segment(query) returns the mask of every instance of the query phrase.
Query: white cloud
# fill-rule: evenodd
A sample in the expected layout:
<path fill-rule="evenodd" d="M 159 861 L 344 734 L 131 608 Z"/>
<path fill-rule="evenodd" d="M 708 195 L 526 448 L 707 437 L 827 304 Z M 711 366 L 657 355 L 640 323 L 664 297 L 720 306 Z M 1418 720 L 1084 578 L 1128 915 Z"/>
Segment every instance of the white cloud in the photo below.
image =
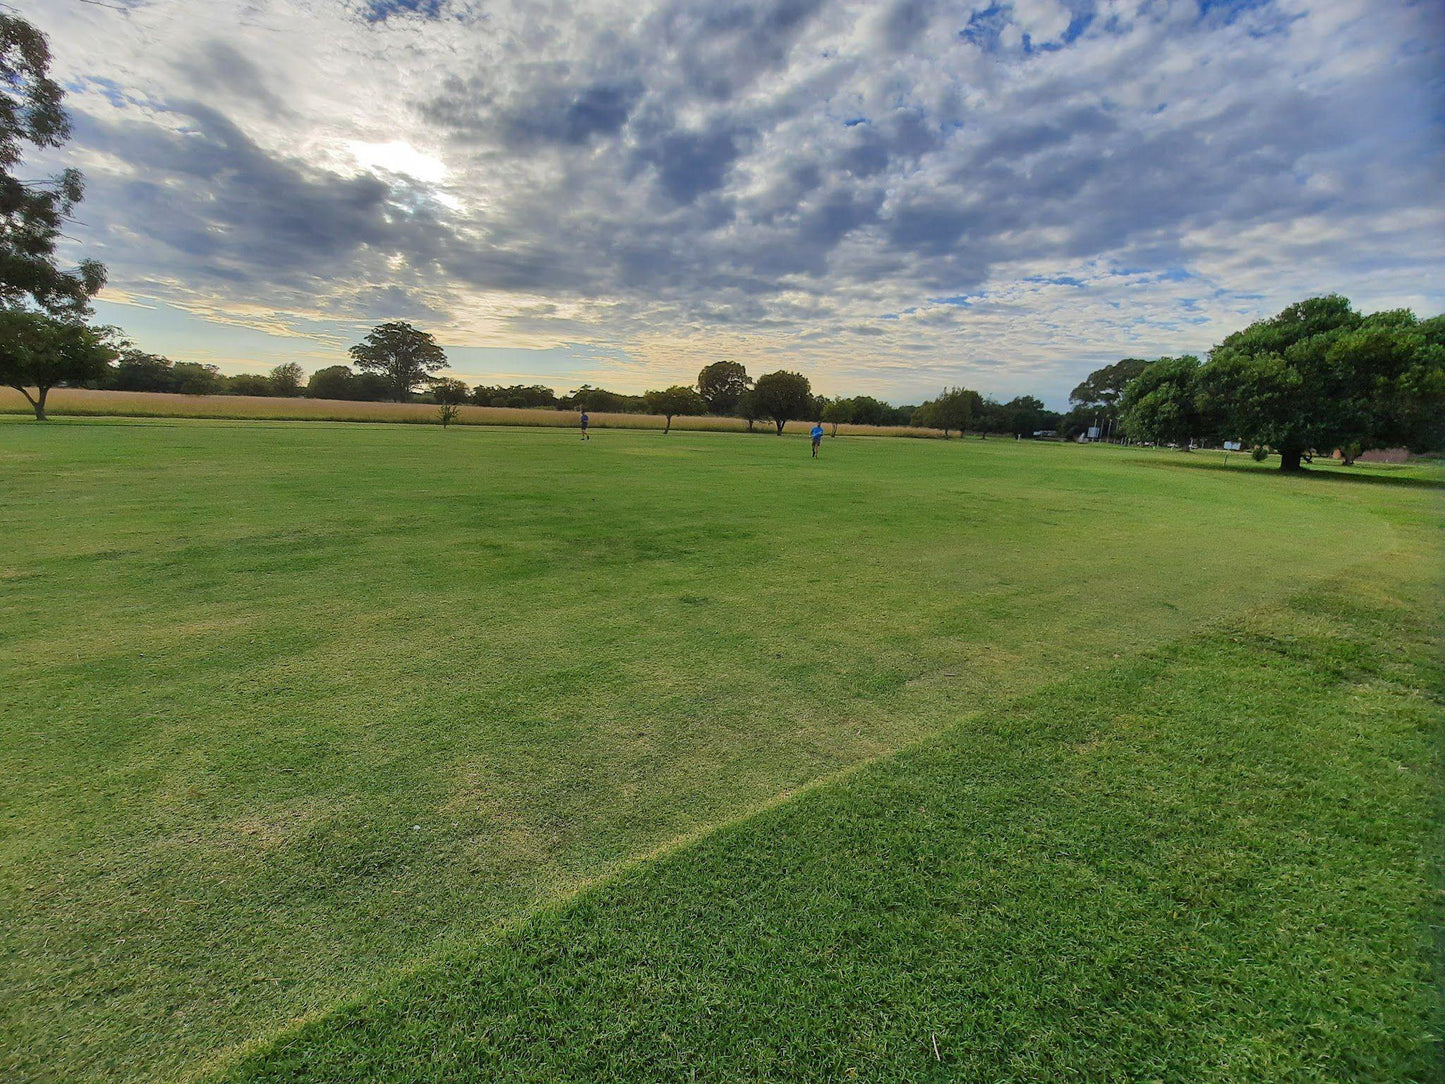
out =
<path fill-rule="evenodd" d="M 413 5 L 420 13 L 367 0 L 141 0 L 114 8 L 22 0 L 21 10 L 49 33 L 76 120 L 75 143 L 44 161 L 81 164 L 91 185 L 74 237 L 109 263 L 118 297 L 177 305 L 214 322 L 219 343 L 228 323 L 314 337 L 324 351 L 377 318 L 423 320 L 452 345 L 543 347 L 586 342 L 631 387 L 683 378 L 715 356 L 808 368 L 822 388 L 914 398 L 945 382 L 1059 398 L 1089 367 L 1132 353 L 1202 351 L 1233 326 L 1316 291 L 1340 289 L 1368 306 L 1442 307 L 1442 130 L 1433 94 L 1442 68 L 1441 15 L 1432 5 L 1352 0 L 1217 4 L 1015 0 L 1005 3 L 748 0 Z"/>

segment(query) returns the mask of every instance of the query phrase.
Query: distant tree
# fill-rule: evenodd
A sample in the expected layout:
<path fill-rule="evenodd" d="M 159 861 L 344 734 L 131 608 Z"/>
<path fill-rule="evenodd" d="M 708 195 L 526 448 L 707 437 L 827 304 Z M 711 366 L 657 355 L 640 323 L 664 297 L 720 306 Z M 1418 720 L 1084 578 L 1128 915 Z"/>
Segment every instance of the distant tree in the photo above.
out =
<path fill-rule="evenodd" d="M 391 398 L 399 402 L 408 401 L 416 385 L 428 383 L 433 379 L 432 374 L 446 366 L 446 354 L 430 334 L 420 330 L 405 322 L 397 321 L 382 324 L 373 329 L 363 342 L 350 348 L 350 354 L 360 369 L 383 376 L 388 384 Z"/>
<path fill-rule="evenodd" d="M 217 366 L 191 362 L 177 362 L 170 368 L 174 391 L 182 394 L 193 395 L 209 395 L 222 393 L 225 389 L 226 383 Z"/>
<path fill-rule="evenodd" d="M 1400 445 L 1419 451 L 1439 449 L 1445 440 L 1445 343 L 1440 316 L 1421 323 L 1405 309 L 1360 316 L 1345 298 L 1335 295 L 1305 300 L 1225 338 L 1198 375 L 1198 409 L 1227 437 L 1273 448 L 1280 454 L 1282 471 L 1299 470 L 1306 456 L 1340 449 L 1348 460 L 1367 449 Z"/>
<path fill-rule="evenodd" d="M 313 373 L 308 382 L 305 393 L 306 397 L 315 399 L 346 400 L 357 398 L 356 391 L 357 378 L 351 367 L 344 365 L 335 365 L 320 369 Z"/>
<path fill-rule="evenodd" d="M 643 410 L 642 396 L 629 396 L 585 384 L 562 398 L 561 404 L 564 408 L 592 413 L 601 412 L 622 413 Z"/>
<path fill-rule="evenodd" d="M 53 315 L 78 318 L 89 312 L 89 301 L 105 283 L 105 267 L 89 259 L 70 272 L 57 267 L 55 249 L 63 225 L 72 218 L 74 208 L 84 195 L 82 174 L 72 167 L 45 181 L 23 181 L 12 173 L 23 159 L 23 143 L 42 149 L 61 146 L 70 136 L 70 125 L 62 105 L 63 89 L 48 75 L 51 56 L 45 36 L 23 18 L 0 11 L 0 306 L 13 309 L 31 304 Z"/>
<path fill-rule="evenodd" d="M 1020 396 L 1002 405 L 1000 417 L 1005 424 L 1005 431 L 1017 436 L 1030 436 L 1037 430 L 1044 428 L 1043 420 L 1047 412 L 1042 401 L 1032 396 Z"/>
<path fill-rule="evenodd" d="M 746 421 L 748 432 L 754 432 L 754 423 L 763 416 L 754 389 L 750 389 L 740 397 L 735 409 L 736 414 Z"/>
<path fill-rule="evenodd" d="M 288 362 L 274 367 L 270 372 L 269 377 L 272 387 L 272 394 L 282 397 L 294 397 L 301 394 L 304 372 L 300 365 L 294 362 Z"/>
<path fill-rule="evenodd" d="M 1141 441 L 1190 447 L 1195 439 L 1204 435 L 1207 426 L 1197 407 L 1200 362 L 1197 357 L 1186 355 L 1178 357 L 1164 357 L 1150 363 L 1128 386 L 1121 402 L 1121 425 L 1131 438 Z"/>
<path fill-rule="evenodd" d="M 810 384 L 807 378 L 798 373 L 787 371 L 776 371 L 757 378 L 753 391 L 759 416 L 770 417 L 776 425 L 778 435 L 782 434 L 787 421 L 806 417 L 815 409 Z"/>
<path fill-rule="evenodd" d="M 556 408 L 559 404 L 558 397 L 552 388 L 540 385 L 486 386 L 476 387 L 472 394 L 472 401 L 479 406 L 514 408 Z"/>
<path fill-rule="evenodd" d="M 265 397 L 272 395 L 272 387 L 269 377 L 259 374 L 238 374 L 225 379 L 224 384 L 224 392 L 232 395 Z"/>
<path fill-rule="evenodd" d="M 925 403 L 914 411 L 909 423 L 915 426 L 942 429 L 946 440 L 949 431 L 957 429 L 961 434 L 973 423 L 976 409 L 982 400 L 978 393 L 966 388 L 948 388 L 936 399 Z"/>
<path fill-rule="evenodd" d="M 173 363 L 167 358 L 141 350 L 128 343 L 121 343 L 118 350 L 118 363 L 107 373 L 103 386 L 116 390 L 150 392 L 173 392 L 177 390 L 178 381 L 175 376 Z"/>
<path fill-rule="evenodd" d="M 853 417 L 853 400 L 844 398 L 837 398 L 830 401 L 825 407 L 822 413 L 821 421 L 830 423 L 832 427 L 831 435 L 836 437 L 837 427 L 840 423 L 849 423 Z"/>
<path fill-rule="evenodd" d="M 1102 422 L 1107 419 L 1117 419 L 1120 401 L 1127 385 L 1140 374 L 1150 362 L 1137 358 L 1127 358 L 1093 371 L 1070 392 L 1069 400 L 1072 408 L 1096 417 Z"/>
<path fill-rule="evenodd" d="M 351 398 L 357 401 L 374 402 L 386 401 L 391 398 L 392 386 L 389 380 L 383 374 L 371 372 L 361 372 L 356 375 Z"/>
<path fill-rule="evenodd" d="M 59 383 L 82 383 L 95 380 L 103 375 L 115 352 L 103 333 L 73 320 L 59 320 L 41 313 L 11 309 L 0 309 L 0 383 L 17 389 L 31 405 L 37 420 L 46 421 L 46 402 L 50 389 Z"/>
<path fill-rule="evenodd" d="M 443 378 L 434 380 L 431 390 L 433 398 L 439 406 L 439 419 L 444 429 L 460 414 L 460 405 L 468 401 L 471 396 L 470 390 L 465 383 L 456 379 Z"/>
<path fill-rule="evenodd" d="M 701 395 L 689 386 L 673 386 L 666 389 L 646 392 L 643 397 L 648 412 L 664 416 L 666 420 L 664 434 L 670 433 L 670 425 L 673 417 L 677 415 L 697 416 L 707 413 L 707 404 Z"/>
<path fill-rule="evenodd" d="M 878 426 L 886 424 L 891 413 L 891 409 L 888 404 L 870 396 L 863 395 L 855 397 L 851 400 L 852 407 L 851 416 L 847 420 L 854 424 Z"/>
<path fill-rule="evenodd" d="M 698 374 L 697 387 L 710 413 L 721 415 L 729 414 L 736 409 L 742 396 L 746 393 L 753 383 L 744 366 L 734 361 L 719 361 L 705 366 Z"/>

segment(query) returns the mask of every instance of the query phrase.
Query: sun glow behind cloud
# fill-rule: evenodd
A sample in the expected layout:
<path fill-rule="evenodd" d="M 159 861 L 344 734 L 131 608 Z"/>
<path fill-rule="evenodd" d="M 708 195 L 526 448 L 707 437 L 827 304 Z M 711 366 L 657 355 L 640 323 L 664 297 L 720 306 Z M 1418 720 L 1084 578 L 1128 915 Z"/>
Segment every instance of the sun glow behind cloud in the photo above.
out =
<path fill-rule="evenodd" d="M 117 298 L 165 307 L 151 348 L 241 365 L 231 328 L 263 329 L 307 359 L 344 360 L 344 345 L 378 319 L 409 318 L 438 332 L 468 377 L 524 372 L 528 355 L 553 382 L 609 381 L 629 390 L 686 379 L 716 357 L 808 370 L 822 390 L 914 399 L 950 382 L 1059 400 L 1084 371 L 1120 356 L 1205 349 L 1230 328 L 1307 294 L 1338 289 L 1368 307 L 1442 308 L 1441 12 L 1437 5 L 1359 0 L 896 2 L 596 0 L 555 9 L 504 1 L 136 0 L 111 8 L 65 0 L 20 5 L 50 35 L 76 120 L 76 141 L 52 162 L 75 161 L 90 180 L 76 244 L 109 263 Z"/>

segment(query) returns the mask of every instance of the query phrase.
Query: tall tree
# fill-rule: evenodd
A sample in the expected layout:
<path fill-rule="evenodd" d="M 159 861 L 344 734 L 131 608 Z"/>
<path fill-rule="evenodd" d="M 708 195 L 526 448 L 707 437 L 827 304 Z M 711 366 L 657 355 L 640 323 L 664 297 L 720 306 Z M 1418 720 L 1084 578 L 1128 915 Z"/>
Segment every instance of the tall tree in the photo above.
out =
<path fill-rule="evenodd" d="M 758 377 L 753 390 L 759 414 L 771 418 L 776 424 L 777 434 L 781 435 L 787 421 L 807 417 L 814 407 L 810 381 L 799 373 L 781 370 Z"/>
<path fill-rule="evenodd" d="M 1070 392 L 1069 401 L 1074 408 L 1095 412 L 1103 416 L 1116 417 L 1119 402 L 1127 385 L 1141 373 L 1149 363 L 1146 359 L 1127 358 L 1093 371 Z"/>
<path fill-rule="evenodd" d="M 1123 428 L 1136 440 L 1165 444 L 1176 443 L 1187 448 L 1197 437 L 1204 436 L 1209 427 L 1197 405 L 1200 363 L 1197 357 L 1187 355 L 1174 358 L 1164 357 L 1150 363 L 1128 386 L 1121 402 Z"/>
<path fill-rule="evenodd" d="M 1371 448 L 1401 445 L 1419 451 L 1438 449 L 1445 434 L 1445 348 L 1435 328 L 1438 318 L 1422 323 L 1404 309 L 1361 317 L 1345 298 L 1333 295 L 1296 303 L 1272 318 L 1257 322 L 1223 340 L 1199 374 L 1199 410 L 1214 421 L 1222 435 L 1273 448 L 1281 455 L 1281 470 L 1299 470 L 1306 455 L 1339 449 L 1349 458 Z"/>
<path fill-rule="evenodd" d="M 116 353 L 103 333 L 72 320 L 61 320 L 37 312 L 0 308 L 0 383 L 17 389 L 30 404 L 38 421 L 46 420 L 46 402 L 50 389 L 61 383 L 82 383 L 102 378 Z"/>
<path fill-rule="evenodd" d="M 705 366 L 698 374 L 697 387 L 710 413 L 721 415 L 729 414 L 737 408 L 740 400 L 753 383 L 742 364 L 731 361 L 719 361 Z"/>
<path fill-rule="evenodd" d="M 11 308 L 33 305 L 54 315 L 77 318 L 88 314 L 90 300 L 105 283 L 105 270 L 101 264 L 89 259 L 70 271 L 57 266 L 55 249 L 60 232 L 84 194 L 81 172 L 69 168 L 47 180 L 32 183 L 18 179 L 13 172 L 23 159 L 25 143 L 37 148 L 60 147 L 70 136 L 69 122 L 61 103 L 64 92 L 48 75 L 51 56 L 45 36 L 20 17 L 0 12 L 0 306 Z"/>
<path fill-rule="evenodd" d="M 644 394 L 645 409 L 650 413 L 664 416 L 666 420 L 664 434 L 670 433 L 670 427 L 673 417 L 679 415 L 700 415 L 706 413 L 707 406 L 702 396 L 692 388 L 687 386 L 673 386 L 666 389 L 649 391 Z"/>
<path fill-rule="evenodd" d="M 430 334 L 401 321 L 383 323 L 373 329 L 361 343 L 351 347 L 349 352 L 359 369 L 380 375 L 388 381 L 392 399 L 405 403 L 419 384 L 430 383 L 433 373 L 446 367 L 446 354 Z"/>

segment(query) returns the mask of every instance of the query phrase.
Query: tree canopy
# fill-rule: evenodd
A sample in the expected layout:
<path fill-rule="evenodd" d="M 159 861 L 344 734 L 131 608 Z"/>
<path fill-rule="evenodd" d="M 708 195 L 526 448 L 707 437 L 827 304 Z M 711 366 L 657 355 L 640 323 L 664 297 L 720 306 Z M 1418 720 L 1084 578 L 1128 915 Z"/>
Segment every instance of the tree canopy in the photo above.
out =
<path fill-rule="evenodd" d="M 432 374 L 446 367 L 446 354 L 430 334 L 402 321 L 383 323 L 374 328 L 361 343 L 351 347 L 349 353 L 360 369 L 383 376 L 387 380 L 392 399 L 399 402 L 407 401 L 416 387 L 432 380 Z"/>
<path fill-rule="evenodd" d="M 1185 355 L 1176 358 L 1164 357 L 1148 364 L 1128 386 L 1122 402 L 1124 428 L 1133 438 L 1148 442 L 1189 446 L 1196 439 L 1206 434 L 1207 427 L 1197 406 L 1200 362 L 1197 357 Z"/>
<path fill-rule="evenodd" d="M 709 364 L 698 373 L 697 388 L 709 412 L 720 415 L 730 413 L 736 409 L 742 397 L 754 383 L 741 363 L 726 360 Z"/>
<path fill-rule="evenodd" d="M 649 413 L 663 415 L 666 420 L 664 433 L 670 432 L 671 419 L 677 415 L 700 415 L 707 412 L 707 405 L 700 393 L 690 387 L 678 385 L 661 390 L 647 391 L 644 396 L 644 402 Z"/>
<path fill-rule="evenodd" d="M 57 267 L 55 249 L 63 224 L 70 219 L 85 190 L 81 173 L 73 167 L 39 183 L 22 181 L 12 172 L 23 161 L 25 144 L 41 149 L 58 147 L 70 138 L 69 121 L 61 104 L 63 91 L 49 76 L 50 54 L 45 36 L 20 17 L 0 12 L 0 306 L 13 307 L 32 305 L 56 316 L 80 317 L 88 313 L 90 300 L 105 283 L 105 271 L 101 263 L 89 259 L 70 271 Z"/>
<path fill-rule="evenodd" d="M 17 389 L 30 404 L 38 420 L 46 420 L 46 402 L 50 389 L 59 383 L 82 383 L 102 377 L 116 352 L 103 333 L 72 320 L 60 320 L 42 313 L 11 309 L 0 309 L 0 383 Z"/>
<path fill-rule="evenodd" d="M 799 373 L 781 370 L 758 377 L 753 389 L 754 403 L 760 416 L 772 418 L 781 436 L 787 421 L 806 417 L 813 411 L 814 403 L 809 380 Z"/>

